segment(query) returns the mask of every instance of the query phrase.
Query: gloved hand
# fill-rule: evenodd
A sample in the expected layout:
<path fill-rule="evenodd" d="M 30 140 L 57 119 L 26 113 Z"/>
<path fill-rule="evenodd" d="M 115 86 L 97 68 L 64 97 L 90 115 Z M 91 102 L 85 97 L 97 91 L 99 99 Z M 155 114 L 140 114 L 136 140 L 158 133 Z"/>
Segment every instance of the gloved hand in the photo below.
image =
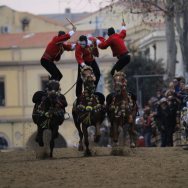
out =
<path fill-rule="evenodd" d="M 123 18 L 122 25 L 122 26 L 126 26 L 126 24 Z"/>
<path fill-rule="evenodd" d="M 121 30 L 126 30 L 126 24 L 124 20 L 124 18 L 122 22 L 122 26 Z"/>
<path fill-rule="evenodd" d="M 74 42 L 71 46 L 71 49 L 74 50 L 76 45 Z"/>
<path fill-rule="evenodd" d="M 97 47 L 101 42 L 98 38 L 96 41 Z"/>
<path fill-rule="evenodd" d="M 76 32 L 72 30 L 70 31 L 69 32 L 70 37 L 71 36 Z"/>
<path fill-rule="evenodd" d="M 88 39 L 87 42 L 88 45 L 91 46 L 93 44 L 92 41 Z"/>
<path fill-rule="evenodd" d="M 80 64 L 82 68 L 86 66 L 87 65 L 83 62 Z"/>

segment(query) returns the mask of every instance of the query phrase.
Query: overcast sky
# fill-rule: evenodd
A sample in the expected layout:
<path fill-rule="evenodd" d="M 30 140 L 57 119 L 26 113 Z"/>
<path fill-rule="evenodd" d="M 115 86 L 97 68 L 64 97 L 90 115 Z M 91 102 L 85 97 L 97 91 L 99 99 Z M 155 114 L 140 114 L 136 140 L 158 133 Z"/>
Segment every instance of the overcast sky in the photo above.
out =
<path fill-rule="evenodd" d="M 95 11 L 107 5 L 108 5 L 111 0 L 0 0 L 0 6 L 3 5 L 9 6 L 9 7 L 18 11 L 29 12 L 35 14 L 57 13 L 64 13 L 65 9 L 67 8 L 71 8 L 71 12 L 75 13 L 78 12 L 85 12 L 83 11 L 91 12 Z"/>

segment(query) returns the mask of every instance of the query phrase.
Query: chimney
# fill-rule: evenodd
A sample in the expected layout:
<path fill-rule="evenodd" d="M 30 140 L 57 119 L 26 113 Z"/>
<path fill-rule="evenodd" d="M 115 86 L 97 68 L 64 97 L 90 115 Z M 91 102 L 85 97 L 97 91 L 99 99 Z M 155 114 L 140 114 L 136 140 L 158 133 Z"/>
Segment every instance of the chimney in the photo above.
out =
<path fill-rule="evenodd" d="M 66 14 L 70 14 L 71 13 L 71 9 L 70 8 L 66 8 L 65 11 Z"/>
<path fill-rule="evenodd" d="M 22 30 L 23 32 L 27 30 L 25 29 L 28 29 L 30 21 L 31 20 L 25 17 L 22 19 L 21 18 Z"/>

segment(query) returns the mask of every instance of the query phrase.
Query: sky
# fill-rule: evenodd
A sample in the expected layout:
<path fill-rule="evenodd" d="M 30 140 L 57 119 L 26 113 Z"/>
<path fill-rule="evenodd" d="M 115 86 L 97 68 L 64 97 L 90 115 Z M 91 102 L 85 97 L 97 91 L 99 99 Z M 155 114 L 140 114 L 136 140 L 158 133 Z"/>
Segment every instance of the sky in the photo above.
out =
<path fill-rule="evenodd" d="M 88 12 L 92 12 L 104 7 L 110 3 L 112 1 L 110 0 L 0 0 L 0 6 L 5 5 L 9 7 L 18 11 L 27 12 L 29 12 L 33 14 L 37 14 L 60 13 L 64 13 L 66 8 L 70 8 L 72 13 Z"/>

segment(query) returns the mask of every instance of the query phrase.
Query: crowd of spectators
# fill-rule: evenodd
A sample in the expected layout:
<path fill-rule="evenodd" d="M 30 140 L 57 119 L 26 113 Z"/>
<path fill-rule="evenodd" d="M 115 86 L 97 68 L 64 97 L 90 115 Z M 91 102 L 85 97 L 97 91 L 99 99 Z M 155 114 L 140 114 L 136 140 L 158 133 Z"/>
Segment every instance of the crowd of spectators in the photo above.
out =
<path fill-rule="evenodd" d="M 156 96 L 151 97 L 146 106 L 144 106 L 143 113 L 139 118 L 137 125 L 138 136 L 139 136 L 138 142 L 138 146 L 152 147 L 153 146 L 170 147 L 174 145 L 173 135 L 175 132 L 180 130 L 180 114 L 183 108 L 187 106 L 188 96 L 188 85 L 185 84 L 185 78 L 174 78 L 172 82 L 171 81 L 166 89 L 159 90 L 156 92 Z M 159 144 L 156 142 L 160 142 Z"/>

